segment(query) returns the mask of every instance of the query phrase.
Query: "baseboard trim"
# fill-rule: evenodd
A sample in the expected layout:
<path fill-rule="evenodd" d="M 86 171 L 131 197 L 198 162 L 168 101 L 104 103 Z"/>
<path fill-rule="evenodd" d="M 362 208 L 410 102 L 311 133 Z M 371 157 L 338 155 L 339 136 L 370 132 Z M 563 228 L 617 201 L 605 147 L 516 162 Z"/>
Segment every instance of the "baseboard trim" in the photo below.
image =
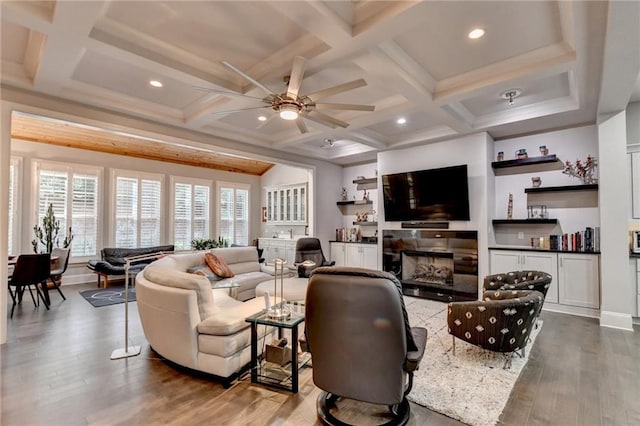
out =
<path fill-rule="evenodd" d="M 601 311 L 600 320 L 600 326 L 603 327 L 618 329 L 633 332 L 633 325 L 632 316 L 629 314 L 615 312 L 605 311 Z"/>
<path fill-rule="evenodd" d="M 600 311 L 596 309 L 590 308 L 578 307 L 558 304 L 545 301 L 543 305 L 543 311 L 548 311 L 552 312 L 572 315 L 585 317 L 599 319 L 600 317 Z"/>

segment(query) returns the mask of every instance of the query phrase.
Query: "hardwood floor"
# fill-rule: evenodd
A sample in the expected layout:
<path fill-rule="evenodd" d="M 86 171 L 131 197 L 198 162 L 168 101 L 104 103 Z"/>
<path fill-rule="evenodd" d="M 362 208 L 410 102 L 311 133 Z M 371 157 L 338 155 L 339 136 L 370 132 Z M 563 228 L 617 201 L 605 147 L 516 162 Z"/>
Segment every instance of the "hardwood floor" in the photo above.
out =
<path fill-rule="evenodd" d="M 27 297 L 8 325 L 8 342 L 1 346 L 1 425 L 145 425 L 168 424 L 191 425 L 317 425 L 315 401 L 319 391 L 314 385 L 309 367 L 301 371 L 300 392 L 296 395 L 251 384 L 245 376 L 226 389 L 208 378 L 186 373 L 164 362 L 149 347 L 142 332 L 135 303 L 130 304 L 130 342 L 142 345 L 142 355 L 112 362 L 109 358 L 112 350 L 124 347 L 124 305 L 94 308 L 77 293 L 95 285 L 63 286 L 67 301 L 52 293 L 52 310 L 36 309 Z M 633 333 L 601 328 L 596 320 L 543 312 L 544 326 L 531 351 L 531 356 L 516 385 L 500 421 L 503 425 L 636 425 L 640 424 L 640 329 Z M 364 424 L 380 424 L 385 408 L 363 404 L 345 404 L 341 407 L 344 420 Z M 456 421 L 412 403 L 411 425 L 461 425 Z M 428 360 L 424 360 L 420 368 L 428 368 Z"/>

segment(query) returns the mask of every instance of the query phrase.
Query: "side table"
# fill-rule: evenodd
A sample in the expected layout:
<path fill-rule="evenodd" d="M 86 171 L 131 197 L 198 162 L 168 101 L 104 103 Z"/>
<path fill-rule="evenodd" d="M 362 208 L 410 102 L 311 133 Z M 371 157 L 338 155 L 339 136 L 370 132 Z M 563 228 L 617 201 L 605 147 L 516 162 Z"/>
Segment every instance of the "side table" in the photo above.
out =
<path fill-rule="evenodd" d="M 286 303 L 291 309 L 292 313 L 290 318 L 281 320 L 269 318 L 265 310 L 246 318 L 246 322 L 251 323 L 251 383 L 258 383 L 283 389 L 296 393 L 298 392 L 299 377 L 298 376 L 299 364 L 297 351 L 298 339 L 298 325 L 304 321 L 303 305 L 299 303 L 281 302 Z M 291 336 L 292 356 L 290 371 L 290 375 L 284 378 L 268 374 L 267 367 L 258 363 L 258 325 L 270 326 L 278 328 L 280 338 L 283 329 L 287 329 L 291 330 Z M 290 377 L 291 386 L 285 384 Z"/>

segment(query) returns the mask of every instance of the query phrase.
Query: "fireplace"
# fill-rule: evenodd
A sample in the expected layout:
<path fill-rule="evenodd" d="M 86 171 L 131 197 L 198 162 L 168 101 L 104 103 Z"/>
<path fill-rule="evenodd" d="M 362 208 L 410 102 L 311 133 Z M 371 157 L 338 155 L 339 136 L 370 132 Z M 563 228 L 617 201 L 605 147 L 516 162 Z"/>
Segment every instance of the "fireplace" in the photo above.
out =
<path fill-rule="evenodd" d="M 394 274 L 402 282 L 403 294 L 445 301 L 464 300 L 477 300 L 478 294 L 477 231 L 441 231 L 412 229 L 414 230 L 383 230 L 383 269 Z"/>

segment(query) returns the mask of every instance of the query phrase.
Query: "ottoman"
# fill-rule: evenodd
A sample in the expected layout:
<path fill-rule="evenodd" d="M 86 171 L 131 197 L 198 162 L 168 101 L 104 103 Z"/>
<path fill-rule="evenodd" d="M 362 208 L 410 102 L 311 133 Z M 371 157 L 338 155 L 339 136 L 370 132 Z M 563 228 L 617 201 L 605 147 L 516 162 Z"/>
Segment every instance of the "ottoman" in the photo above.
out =
<path fill-rule="evenodd" d="M 308 278 L 289 277 L 284 279 L 282 283 L 283 287 L 284 299 L 288 301 L 304 301 L 306 296 L 306 291 L 308 282 Z M 274 279 L 262 282 L 255 287 L 256 297 L 257 298 L 263 297 L 265 292 L 269 292 L 270 296 L 274 297 Z M 280 277 L 277 278 L 277 286 L 278 296 L 280 296 Z"/>

